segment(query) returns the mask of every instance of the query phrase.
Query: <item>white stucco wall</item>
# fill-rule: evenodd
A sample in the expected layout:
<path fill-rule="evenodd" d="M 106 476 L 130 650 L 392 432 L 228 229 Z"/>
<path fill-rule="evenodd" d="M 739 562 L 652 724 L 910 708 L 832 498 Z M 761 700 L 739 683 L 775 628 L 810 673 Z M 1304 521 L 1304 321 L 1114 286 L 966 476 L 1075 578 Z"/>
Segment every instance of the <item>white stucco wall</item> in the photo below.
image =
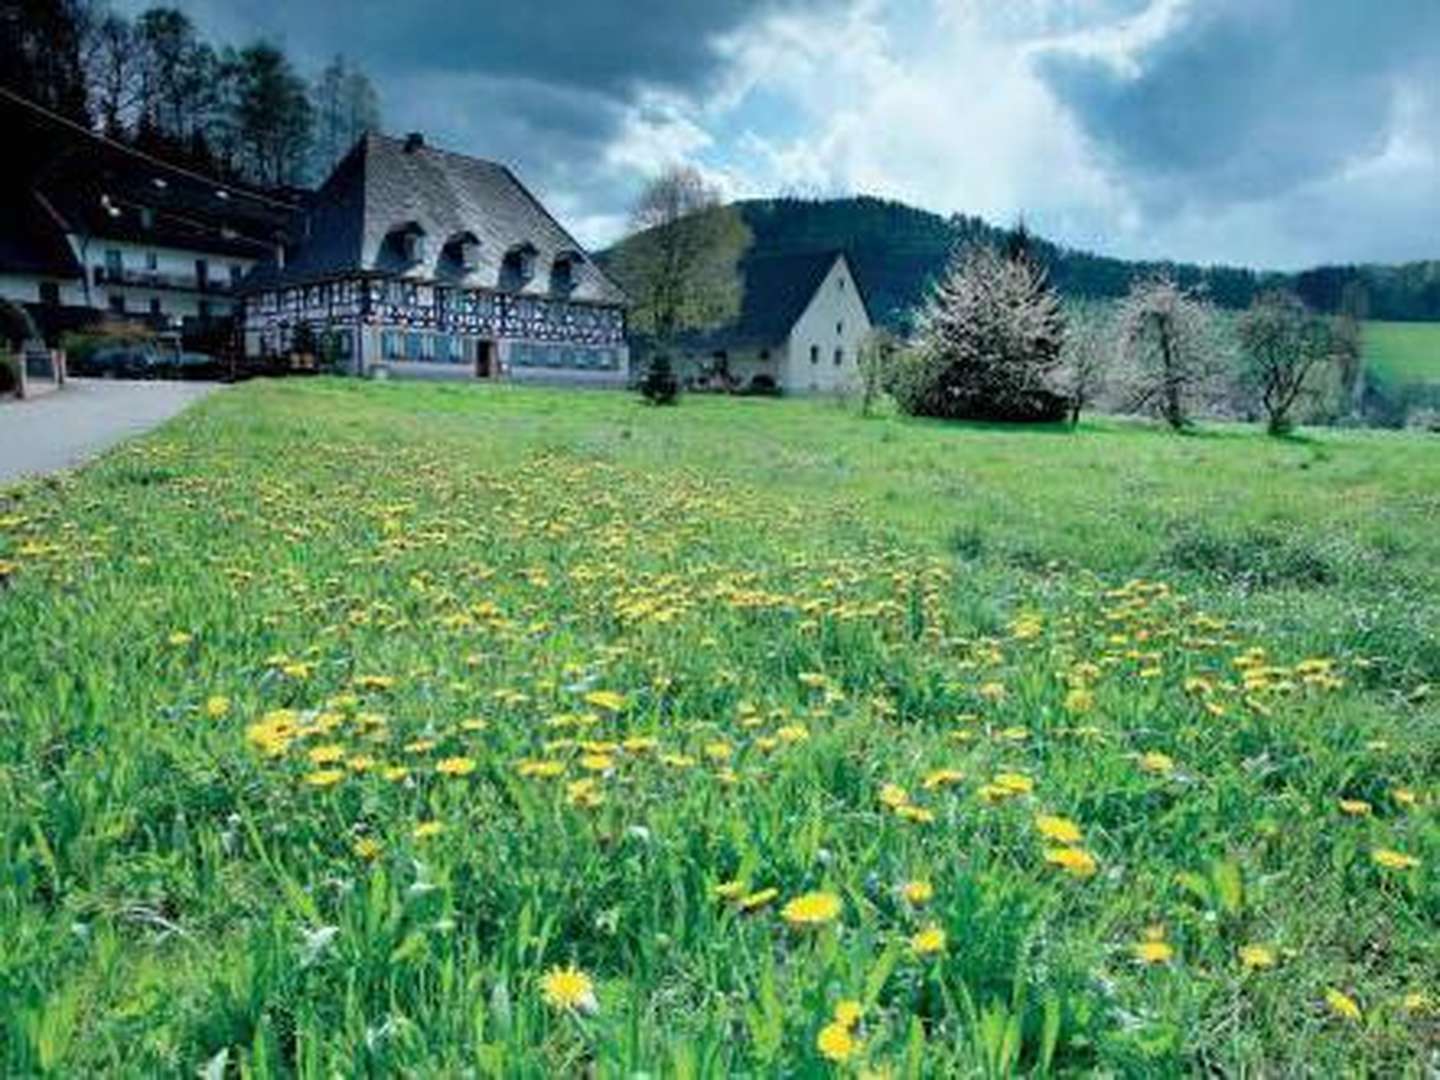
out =
<path fill-rule="evenodd" d="M 182 318 L 199 316 L 200 300 L 208 301 L 211 316 L 226 316 L 232 312 L 232 302 L 213 290 L 228 288 L 232 280 L 232 266 L 243 276 L 256 260 L 242 257 L 140 244 L 94 237 L 88 240 L 73 234 L 67 238 L 90 281 L 88 305 L 100 310 L 108 309 L 112 294 L 125 297 L 126 314 L 150 315 L 152 300 L 159 300 L 160 314 Z M 162 279 L 182 286 L 153 287 L 142 284 L 95 282 L 96 267 L 109 270 L 108 254 L 111 250 L 119 252 L 121 269 L 128 274 L 154 273 Z M 199 258 L 206 261 L 212 290 L 204 293 L 185 289 L 182 285 L 196 281 L 196 262 Z M 76 304 L 85 304 L 84 285 L 75 283 Z M 150 263 L 151 253 L 154 257 L 154 267 Z"/>
<path fill-rule="evenodd" d="M 871 326 L 846 259 L 839 255 L 789 335 L 783 369 L 782 386 L 789 393 L 836 392 L 856 387 L 859 383 L 858 359 L 860 348 L 870 331 Z M 812 349 L 818 360 L 812 363 Z"/>
<path fill-rule="evenodd" d="M 53 278 L 14 274 L 0 274 L 0 297 L 22 303 L 41 303 L 40 287 L 42 282 L 53 281 L 60 285 L 60 304 L 68 306 L 80 306 L 85 303 L 83 285 L 78 281 L 59 281 Z"/>

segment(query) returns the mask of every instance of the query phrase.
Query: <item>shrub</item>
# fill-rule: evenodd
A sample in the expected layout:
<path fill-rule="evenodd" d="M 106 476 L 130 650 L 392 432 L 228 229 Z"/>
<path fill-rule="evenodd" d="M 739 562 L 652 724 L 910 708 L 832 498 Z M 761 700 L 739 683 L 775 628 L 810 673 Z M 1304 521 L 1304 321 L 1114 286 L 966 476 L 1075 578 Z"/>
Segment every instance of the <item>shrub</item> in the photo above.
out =
<path fill-rule="evenodd" d="M 752 376 L 744 392 L 751 396 L 779 396 L 780 388 L 775 378 L 767 373 L 760 373 Z"/>
<path fill-rule="evenodd" d="M 640 385 L 640 394 L 653 405 L 668 405 L 677 403 L 680 390 L 679 384 L 668 356 L 661 354 L 653 358 Z"/>
<path fill-rule="evenodd" d="M 1052 383 L 1061 359 L 1064 326 L 1059 301 L 1041 269 L 1021 251 L 1009 258 L 988 247 L 975 247 L 961 255 L 935 287 L 921 317 L 918 349 L 899 363 L 893 381 L 898 405 L 907 412 L 938 417 L 1016 421 L 1052 421 L 1064 418 L 1068 402 Z"/>
<path fill-rule="evenodd" d="M 0 397 L 7 397 L 17 392 L 19 384 L 19 378 L 14 359 L 7 355 L 0 355 Z"/>

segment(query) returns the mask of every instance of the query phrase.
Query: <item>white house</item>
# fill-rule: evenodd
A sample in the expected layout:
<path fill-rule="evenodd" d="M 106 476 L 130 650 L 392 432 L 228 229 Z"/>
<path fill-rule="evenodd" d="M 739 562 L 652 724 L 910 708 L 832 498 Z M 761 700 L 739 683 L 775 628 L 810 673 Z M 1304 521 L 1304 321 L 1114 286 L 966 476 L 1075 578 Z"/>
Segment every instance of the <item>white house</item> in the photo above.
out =
<path fill-rule="evenodd" d="M 872 326 L 863 288 L 848 257 L 841 251 L 815 253 L 749 256 L 741 262 L 743 293 L 738 317 L 724 326 L 683 337 L 678 352 L 677 375 L 690 387 L 770 387 L 792 393 L 834 393 L 855 387 L 859 382 L 859 355 Z"/>

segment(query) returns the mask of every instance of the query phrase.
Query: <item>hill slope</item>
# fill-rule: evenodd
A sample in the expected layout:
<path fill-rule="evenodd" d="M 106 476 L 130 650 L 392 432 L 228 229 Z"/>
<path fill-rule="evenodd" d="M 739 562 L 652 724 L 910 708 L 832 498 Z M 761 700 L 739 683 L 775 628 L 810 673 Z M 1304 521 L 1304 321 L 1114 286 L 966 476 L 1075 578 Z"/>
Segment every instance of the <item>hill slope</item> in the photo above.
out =
<path fill-rule="evenodd" d="M 752 255 L 788 254 L 839 249 L 848 251 L 866 288 L 875 320 L 893 328 L 904 329 L 923 300 L 927 287 L 957 248 L 970 243 L 1001 243 L 1008 232 L 977 217 L 954 215 L 949 218 L 895 201 L 861 196 L 826 200 L 788 198 L 744 200 L 734 204 L 754 235 Z M 1373 318 L 1399 320 L 1440 319 L 1440 260 L 1398 266 L 1331 266 L 1289 275 L 1246 268 L 1127 260 L 1074 250 L 1035 237 L 1032 247 L 1063 294 L 1076 298 L 1111 298 L 1123 295 L 1136 278 L 1165 270 L 1186 286 L 1203 287 L 1218 304 L 1227 307 L 1246 307 L 1260 289 L 1282 286 L 1293 288 L 1312 306 L 1325 311 L 1337 311 L 1345 284 L 1355 280 L 1363 284 Z"/>

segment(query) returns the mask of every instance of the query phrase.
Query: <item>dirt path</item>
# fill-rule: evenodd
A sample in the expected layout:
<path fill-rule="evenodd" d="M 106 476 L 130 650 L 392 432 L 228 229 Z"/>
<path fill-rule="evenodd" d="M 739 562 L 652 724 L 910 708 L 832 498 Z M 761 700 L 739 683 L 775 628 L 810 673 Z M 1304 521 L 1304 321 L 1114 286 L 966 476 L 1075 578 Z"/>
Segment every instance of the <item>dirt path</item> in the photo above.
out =
<path fill-rule="evenodd" d="M 85 379 L 71 379 L 65 389 L 29 401 L 0 403 L 0 486 L 28 476 L 47 473 L 83 463 L 118 442 L 151 429 L 217 389 L 217 384 L 156 381 L 138 382 Z"/>

